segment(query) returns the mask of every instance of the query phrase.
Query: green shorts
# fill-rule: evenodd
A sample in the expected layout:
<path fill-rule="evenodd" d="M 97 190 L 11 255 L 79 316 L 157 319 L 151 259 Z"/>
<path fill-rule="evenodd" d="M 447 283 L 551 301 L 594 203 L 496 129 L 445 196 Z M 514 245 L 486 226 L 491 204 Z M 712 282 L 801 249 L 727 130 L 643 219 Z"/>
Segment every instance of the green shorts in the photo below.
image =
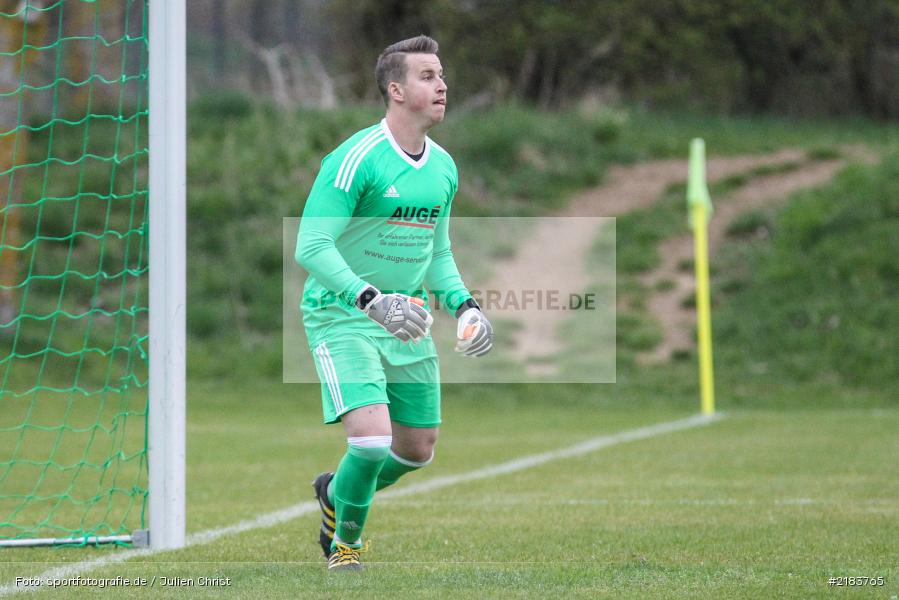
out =
<path fill-rule="evenodd" d="M 311 349 L 319 378 L 322 383 L 322 403 L 325 423 L 337 423 L 346 412 L 369 404 L 387 404 L 391 420 L 410 427 L 436 427 L 440 425 L 440 395 L 439 364 L 436 349 L 430 337 L 416 343 L 405 343 L 393 337 L 370 336 L 363 332 L 332 332 Z"/>

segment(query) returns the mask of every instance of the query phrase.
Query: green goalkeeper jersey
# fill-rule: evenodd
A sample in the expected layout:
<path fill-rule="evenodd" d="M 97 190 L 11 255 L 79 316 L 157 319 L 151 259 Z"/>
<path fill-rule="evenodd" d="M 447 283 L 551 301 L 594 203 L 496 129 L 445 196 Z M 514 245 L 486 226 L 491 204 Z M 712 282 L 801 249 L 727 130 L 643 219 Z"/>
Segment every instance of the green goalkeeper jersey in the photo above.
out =
<path fill-rule="evenodd" d="M 458 173 L 454 162 L 448 153 L 429 138 L 425 139 L 424 152 L 417 161 L 405 153 L 392 136 L 385 120 L 356 133 L 325 158 L 307 201 L 300 224 L 295 258 L 309 273 L 300 305 L 309 342 L 314 345 L 324 333 L 335 327 L 360 331 L 379 336 L 391 336 L 354 306 L 355 298 L 367 283 L 385 292 L 398 292 L 427 298 L 426 289 L 452 312 L 470 296 L 461 279 L 452 254 L 448 231 L 451 203 L 458 186 Z"/>

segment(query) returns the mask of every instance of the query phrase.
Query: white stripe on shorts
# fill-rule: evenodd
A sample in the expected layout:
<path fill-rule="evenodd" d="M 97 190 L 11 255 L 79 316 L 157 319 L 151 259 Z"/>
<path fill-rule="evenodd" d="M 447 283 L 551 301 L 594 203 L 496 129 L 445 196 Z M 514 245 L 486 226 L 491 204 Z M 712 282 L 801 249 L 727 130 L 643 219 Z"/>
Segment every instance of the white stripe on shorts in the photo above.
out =
<path fill-rule="evenodd" d="M 338 378 L 329 352 L 325 342 L 323 342 L 315 348 L 319 359 L 325 379 L 326 385 L 328 386 L 336 414 L 340 414 L 343 410 L 343 405 Z"/>

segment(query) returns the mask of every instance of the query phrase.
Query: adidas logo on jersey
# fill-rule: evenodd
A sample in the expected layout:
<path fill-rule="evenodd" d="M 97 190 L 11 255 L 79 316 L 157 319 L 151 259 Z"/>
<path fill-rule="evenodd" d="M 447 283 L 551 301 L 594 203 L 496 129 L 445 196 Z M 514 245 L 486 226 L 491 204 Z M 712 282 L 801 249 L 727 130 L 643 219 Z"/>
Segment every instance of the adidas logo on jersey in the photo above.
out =
<path fill-rule="evenodd" d="M 388 190 L 384 193 L 383 197 L 388 198 L 399 198 L 400 196 L 394 185 L 391 185 Z"/>

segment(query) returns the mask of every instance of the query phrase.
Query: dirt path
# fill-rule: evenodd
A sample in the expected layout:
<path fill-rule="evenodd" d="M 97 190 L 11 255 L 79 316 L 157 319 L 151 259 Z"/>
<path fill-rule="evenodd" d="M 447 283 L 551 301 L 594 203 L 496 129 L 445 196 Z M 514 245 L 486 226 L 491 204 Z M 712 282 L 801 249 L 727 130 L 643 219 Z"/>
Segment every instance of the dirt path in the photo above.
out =
<path fill-rule="evenodd" d="M 694 275 L 692 270 L 683 270 L 680 265 L 693 260 L 693 235 L 686 235 L 667 240 L 658 247 L 662 262 L 658 267 L 640 279 L 651 290 L 655 290 L 658 283 L 663 281 L 675 284 L 662 291 L 651 291 L 647 301 L 647 309 L 663 328 L 663 339 L 653 350 L 640 356 L 639 361 L 643 364 L 651 364 L 668 360 L 674 351 L 691 349 L 694 345 L 695 310 L 682 304 L 687 297 L 694 292 Z M 727 227 L 739 213 L 765 206 L 778 199 L 784 198 L 797 190 L 822 184 L 830 180 L 845 163 L 839 159 L 809 165 L 794 171 L 757 178 L 726 198 L 715 202 L 715 212 L 709 223 L 709 251 L 712 256 L 725 235 Z"/>
<path fill-rule="evenodd" d="M 494 266 L 495 276 L 482 284 L 484 289 L 506 290 L 537 289 L 558 289 L 557 282 L 564 281 L 570 290 L 584 290 L 592 280 L 585 267 L 587 253 L 596 237 L 599 221 L 579 217 L 615 217 L 648 206 L 661 197 L 669 185 L 686 180 L 687 160 L 664 160 L 610 168 L 605 184 L 578 195 L 565 210 L 554 216 L 573 218 L 561 219 L 544 219 L 539 223 L 528 244 L 523 244 L 515 257 Z M 524 363 L 530 375 L 553 375 L 557 370 L 551 359 L 562 347 L 555 330 L 558 323 L 558 313 L 537 310 L 528 312 L 522 323 L 522 327 L 514 333 L 514 358 Z M 710 182 L 760 167 L 804 160 L 805 154 L 798 150 L 783 150 L 773 154 L 710 158 L 707 163 L 707 176 Z M 797 177 L 795 172 L 784 177 Z"/>
<path fill-rule="evenodd" d="M 675 351 L 692 349 L 695 345 L 695 309 L 683 305 L 684 300 L 695 292 L 693 272 L 681 270 L 680 265 L 694 258 L 692 234 L 666 240 L 660 247 L 661 265 L 640 279 L 652 291 L 647 301 L 647 309 L 663 328 L 663 341 L 652 350 L 638 357 L 641 364 L 652 364 L 668 360 Z M 840 159 L 807 164 L 793 171 L 756 178 L 715 204 L 714 216 L 709 223 L 709 248 L 711 256 L 724 239 L 728 226 L 739 214 L 764 207 L 783 200 L 798 190 L 822 185 L 831 180 L 848 161 Z M 875 156 L 860 149 L 849 148 L 845 151 L 852 159 L 870 163 L 875 160 Z M 656 285 L 663 281 L 673 283 L 662 291 L 656 291 Z"/>
<path fill-rule="evenodd" d="M 617 165 L 610 168 L 606 182 L 601 186 L 588 190 L 577 196 L 559 216 L 578 216 L 616 217 L 648 206 L 660 198 L 670 185 L 685 181 L 687 177 L 687 159 L 646 162 L 627 166 Z M 806 155 L 802 150 L 786 149 L 772 154 L 709 158 L 707 162 L 707 179 L 711 182 L 760 167 L 776 165 L 803 160 Z"/>

